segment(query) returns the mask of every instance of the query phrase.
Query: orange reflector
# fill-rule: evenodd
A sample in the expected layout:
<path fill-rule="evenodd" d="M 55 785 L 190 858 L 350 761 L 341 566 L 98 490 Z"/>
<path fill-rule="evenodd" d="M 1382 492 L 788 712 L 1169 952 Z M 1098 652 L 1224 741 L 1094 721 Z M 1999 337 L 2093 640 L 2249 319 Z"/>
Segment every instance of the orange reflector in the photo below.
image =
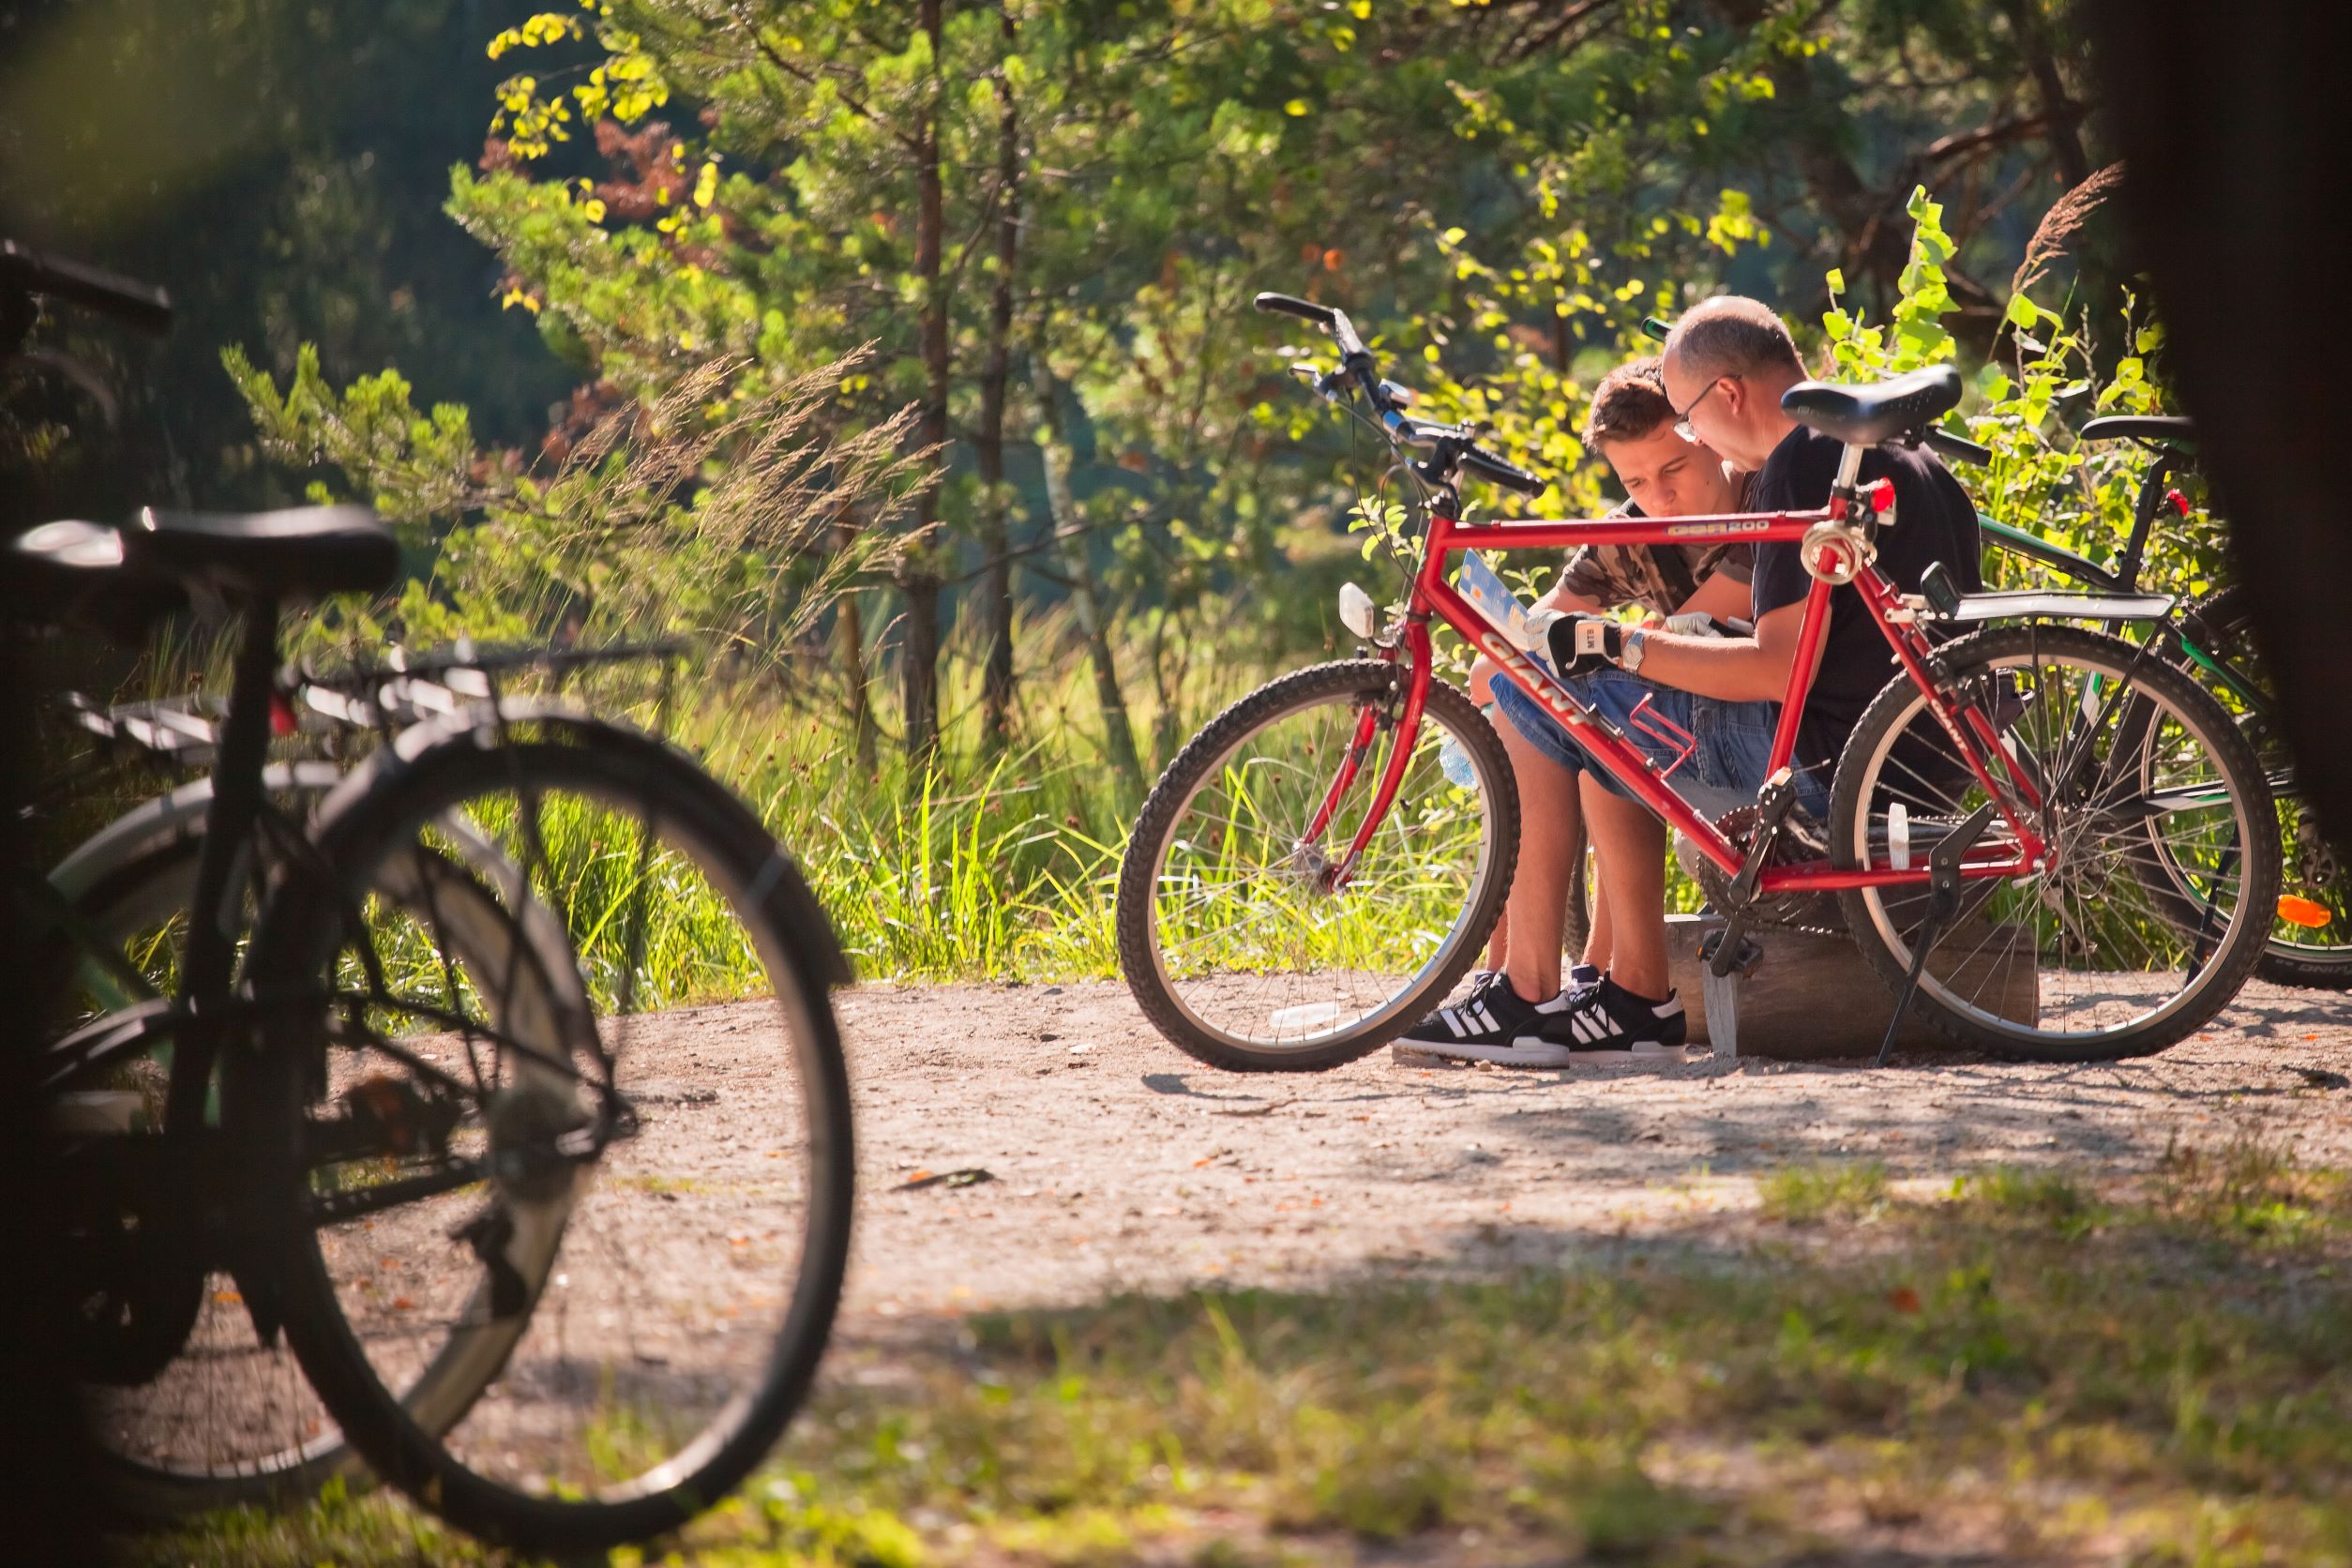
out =
<path fill-rule="evenodd" d="M 2326 907 L 2314 901 L 2293 895 L 2282 895 L 2277 901 L 2277 914 L 2281 920 L 2308 928 L 2319 928 L 2331 923 L 2332 915 Z"/>

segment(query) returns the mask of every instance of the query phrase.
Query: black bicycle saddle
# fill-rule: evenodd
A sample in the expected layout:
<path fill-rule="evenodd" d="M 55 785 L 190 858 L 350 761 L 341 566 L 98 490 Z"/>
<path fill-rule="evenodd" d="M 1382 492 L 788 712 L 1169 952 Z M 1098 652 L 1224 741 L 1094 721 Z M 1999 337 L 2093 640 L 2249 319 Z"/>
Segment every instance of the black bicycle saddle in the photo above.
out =
<path fill-rule="evenodd" d="M 1849 445 L 1875 445 L 1920 430 L 1958 405 L 1963 390 L 1959 373 L 1950 365 L 1937 365 L 1864 386 L 1806 381 L 1789 388 L 1781 399 L 1782 409 L 1800 423 Z"/>

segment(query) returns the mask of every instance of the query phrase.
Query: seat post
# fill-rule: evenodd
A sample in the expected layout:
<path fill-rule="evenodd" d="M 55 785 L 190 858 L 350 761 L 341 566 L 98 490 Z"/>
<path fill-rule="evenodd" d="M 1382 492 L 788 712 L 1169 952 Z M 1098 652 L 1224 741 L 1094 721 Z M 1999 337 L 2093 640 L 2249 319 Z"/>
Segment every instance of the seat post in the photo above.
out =
<path fill-rule="evenodd" d="M 179 994 L 200 999 L 224 989 L 232 976 L 236 939 L 245 925 L 235 902 L 235 867 L 248 851 L 261 805 L 278 657 L 278 607 L 274 598 L 246 601 L 227 713 L 219 730 L 212 773 L 212 789 L 190 914 L 190 927 Z"/>
<path fill-rule="evenodd" d="M 2144 475 L 2136 499 L 2134 519 L 2118 568 L 2119 586 L 2125 593 L 2136 591 L 2138 575 L 2143 564 L 2147 542 L 2163 502 L 2174 459 L 2170 447 L 2160 447 Z"/>
<path fill-rule="evenodd" d="M 1832 494 L 1850 503 L 1857 493 L 1860 467 L 1866 449 L 1864 445 L 1849 441 L 1843 445 L 1840 461 L 1832 490 Z"/>

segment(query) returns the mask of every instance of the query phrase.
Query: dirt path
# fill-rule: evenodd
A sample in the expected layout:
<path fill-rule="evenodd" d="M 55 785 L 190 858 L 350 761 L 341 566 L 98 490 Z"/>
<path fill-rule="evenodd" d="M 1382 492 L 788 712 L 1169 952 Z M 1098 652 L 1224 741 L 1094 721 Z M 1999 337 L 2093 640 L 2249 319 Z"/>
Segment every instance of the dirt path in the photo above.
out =
<path fill-rule="evenodd" d="M 1537 1073 L 1396 1067 L 1385 1052 L 1326 1075 L 1226 1075 L 1200 1066 L 1155 1035 L 1116 984 L 1056 987 L 866 987 L 838 999 L 855 1078 L 862 1183 L 860 1225 L 843 1329 L 852 1342 L 908 1320 L 989 1307 L 1078 1303 L 1122 1288 L 1158 1290 L 1208 1281 L 1306 1286 L 1369 1268 L 1488 1268 L 1555 1260 L 1581 1246 L 1666 1224 L 1739 1227 L 1762 1172 L 1811 1157 L 1876 1158 L 1896 1181 L 1943 1184 L 1973 1167 L 2002 1162 L 2111 1176 L 2146 1171 L 2173 1138 L 2209 1143 L 2249 1130 L 2318 1163 L 2352 1168 L 2352 1008 L 2336 997 L 2254 985 L 2209 1033 L 2153 1060 L 2064 1069 L 1919 1057 L 1890 1069 L 1747 1060 Z M 971 1169 L 989 1180 L 902 1189 L 912 1179 Z"/>

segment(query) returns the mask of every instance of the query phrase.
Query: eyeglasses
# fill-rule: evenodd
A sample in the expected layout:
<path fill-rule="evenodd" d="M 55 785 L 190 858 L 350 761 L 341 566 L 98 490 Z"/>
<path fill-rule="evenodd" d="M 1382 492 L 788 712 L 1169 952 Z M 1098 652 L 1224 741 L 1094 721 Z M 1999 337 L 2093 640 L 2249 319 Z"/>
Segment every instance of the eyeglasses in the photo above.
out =
<path fill-rule="evenodd" d="M 1698 405 L 1719 386 L 1726 382 L 1742 379 L 1736 375 L 1716 377 L 1690 404 L 1676 415 L 1675 432 L 1685 441 L 1697 441 L 1690 417 Z"/>

